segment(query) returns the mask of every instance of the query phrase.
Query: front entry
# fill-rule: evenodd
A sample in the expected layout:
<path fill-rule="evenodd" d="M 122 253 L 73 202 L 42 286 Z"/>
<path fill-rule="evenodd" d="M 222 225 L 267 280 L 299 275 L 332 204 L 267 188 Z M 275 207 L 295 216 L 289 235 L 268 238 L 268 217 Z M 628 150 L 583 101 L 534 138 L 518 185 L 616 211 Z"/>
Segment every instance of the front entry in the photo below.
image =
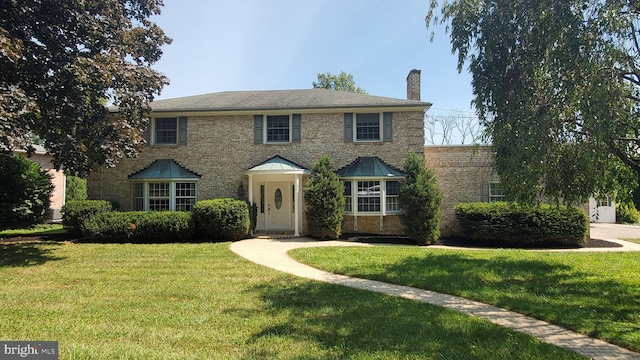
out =
<path fill-rule="evenodd" d="M 266 188 L 266 222 L 266 230 L 288 230 L 292 229 L 291 222 L 292 215 L 291 200 L 291 184 L 288 182 L 268 182 Z"/>

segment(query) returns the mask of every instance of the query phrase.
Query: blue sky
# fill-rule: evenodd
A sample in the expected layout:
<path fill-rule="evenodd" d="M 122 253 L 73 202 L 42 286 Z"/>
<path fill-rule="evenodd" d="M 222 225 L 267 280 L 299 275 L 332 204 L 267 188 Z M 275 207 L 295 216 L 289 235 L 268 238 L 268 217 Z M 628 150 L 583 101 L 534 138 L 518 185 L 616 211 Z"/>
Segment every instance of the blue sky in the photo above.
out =
<path fill-rule="evenodd" d="M 426 28 L 424 19 L 428 9 L 428 0 L 270 0 L 166 0 L 161 15 L 153 18 L 173 41 L 172 45 L 164 46 L 163 58 L 153 67 L 168 76 L 171 82 L 157 99 L 161 99 L 231 90 L 309 89 L 319 73 L 329 72 L 338 74 L 342 71 L 352 74 L 356 84 L 372 95 L 406 99 L 406 76 L 412 68 L 421 70 L 421 100 L 434 103 L 428 114 L 443 113 L 450 109 L 469 111 L 472 97 L 469 75 L 466 70 L 459 74 L 456 68 L 456 57 L 451 54 L 449 38 L 443 27 L 432 29 L 436 32 L 434 41 L 430 42 L 431 29 Z"/>

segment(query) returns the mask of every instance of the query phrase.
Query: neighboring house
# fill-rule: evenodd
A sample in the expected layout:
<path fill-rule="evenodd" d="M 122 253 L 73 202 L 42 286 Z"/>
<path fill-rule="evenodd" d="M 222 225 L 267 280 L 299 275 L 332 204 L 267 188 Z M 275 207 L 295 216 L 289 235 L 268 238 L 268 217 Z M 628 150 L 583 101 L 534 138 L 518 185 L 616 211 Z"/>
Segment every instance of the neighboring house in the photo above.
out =
<path fill-rule="evenodd" d="M 42 169 L 51 175 L 52 183 L 54 187 L 51 196 L 49 220 L 60 221 L 62 217 L 61 210 L 65 203 L 66 183 L 66 178 L 63 171 L 56 170 L 52 163 L 53 157 L 49 155 L 44 147 L 37 145 L 33 145 L 35 151 L 29 159 L 40 165 Z M 15 153 L 27 157 L 26 150 L 16 150 Z"/>
<path fill-rule="evenodd" d="M 121 160 L 116 167 L 94 169 L 88 179 L 88 196 L 92 199 L 104 199 L 117 202 L 122 210 L 190 210 L 196 201 L 210 198 L 238 197 L 248 199 L 258 207 L 257 231 L 262 232 L 281 232 L 299 235 L 307 233 L 303 191 L 314 163 L 323 155 L 331 156 L 345 187 L 346 211 L 343 233 L 401 234 L 398 199 L 398 182 L 403 176 L 401 169 L 409 152 L 424 153 L 424 114 L 431 104 L 420 100 L 420 70 L 412 70 L 407 77 L 407 99 L 396 99 L 322 89 L 224 92 L 155 101 L 151 104 L 152 110 L 150 125 L 145 134 L 148 144 L 137 158 Z"/>
<path fill-rule="evenodd" d="M 443 194 L 443 212 L 441 220 L 441 233 L 444 237 L 458 234 L 460 230 L 454 211 L 455 205 L 462 202 L 483 202 L 504 201 L 508 199 L 501 189 L 499 176 L 492 169 L 492 151 L 490 146 L 462 145 L 444 146 L 425 146 L 424 151 L 426 166 L 433 170 Z M 591 197 L 588 205 L 591 222 L 615 222 L 615 204 L 608 197 L 600 202 Z M 586 211 L 586 204 L 582 207 Z"/>

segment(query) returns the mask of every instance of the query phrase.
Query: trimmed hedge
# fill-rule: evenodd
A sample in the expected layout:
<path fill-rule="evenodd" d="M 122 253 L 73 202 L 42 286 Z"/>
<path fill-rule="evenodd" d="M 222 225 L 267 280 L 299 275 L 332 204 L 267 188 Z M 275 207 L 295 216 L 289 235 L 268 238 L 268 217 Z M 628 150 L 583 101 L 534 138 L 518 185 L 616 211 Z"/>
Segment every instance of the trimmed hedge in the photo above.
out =
<path fill-rule="evenodd" d="M 515 245 L 559 245 L 580 246 L 584 245 L 589 225 L 587 216 L 583 210 L 573 207 L 542 205 L 534 207 L 527 207 L 505 202 L 494 202 L 492 203 L 462 203 L 455 206 L 455 212 L 464 232 L 464 237 L 485 242 Z"/>
<path fill-rule="evenodd" d="M 63 218 L 62 222 L 64 227 L 67 229 L 68 233 L 74 236 L 81 236 L 84 231 L 84 221 L 100 213 L 112 211 L 112 203 L 105 200 L 76 200 L 74 201 L 69 201 L 62 207 Z"/>
<path fill-rule="evenodd" d="M 250 227 L 251 225 L 249 207 L 246 201 L 228 198 L 204 200 L 196 202 L 192 211 L 197 233 L 209 237 L 222 241 L 242 239 L 250 234 Z"/>
<path fill-rule="evenodd" d="M 105 212 L 97 214 L 88 219 L 84 223 L 84 235 L 91 241 L 109 242 L 154 243 L 181 242 L 192 242 L 195 228 L 192 219 L 191 213 L 186 212 L 168 211 L 150 212 L 134 211 L 132 212 Z"/>

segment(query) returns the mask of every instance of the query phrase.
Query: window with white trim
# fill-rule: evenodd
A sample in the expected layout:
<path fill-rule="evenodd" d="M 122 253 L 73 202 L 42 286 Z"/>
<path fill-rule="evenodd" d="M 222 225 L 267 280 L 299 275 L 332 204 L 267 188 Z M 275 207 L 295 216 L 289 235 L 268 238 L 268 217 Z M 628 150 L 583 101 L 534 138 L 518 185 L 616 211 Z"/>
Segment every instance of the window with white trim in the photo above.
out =
<path fill-rule="evenodd" d="M 356 113 L 355 116 L 355 141 L 381 141 L 381 132 L 382 134 L 381 126 L 380 113 Z"/>
<path fill-rule="evenodd" d="M 300 143 L 301 139 L 302 114 L 287 114 L 285 115 L 254 115 L 254 144 L 277 144 Z"/>
<path fill-rule="evenodd" d="M 386 187 L 386 192 L 385 196 L 386 202 L 386 210 L 388 213 L 399 212 L 401 211 L 399 200 L 399 191 L 400 185 L 399 181 L 385 181 Z"/>
<path fill-rule="evenodd" d="M 380 181 L 357 181 L 357 212 L 379 212 L 380 210 L 381 199 L 380 186 Z"/>
<path fill-rule="evenodd" d="M 345 210 L 345 213 L 351 213 L 353 204 L 352 199 L 353 199 L 352 192 L 352 185 L 351 181 L 345 181 L 343 182 L 344 186 Z"/>
<path fill-rule="evenodd" d="M 489 182 L 487 183 L 483 183 L 482 190 L 482 202 L 495 202 L 508 201 L 506 194 L 505 195 L 503 191 L 500 182 Z"/>
<path fill-rule="evenodd" d="M 393 112 L 384 112 L 382 113 L 344 113 L 344 142 L 393 142 Z"/>
<path fill-rule="evenodd" d="M 402 210 L 399 201 L 399 180 L 375 179 L 370 179 L 356 180 L 346 179 L 344 181 L 345 213 L 350 214 L 380 214 L 384 215 L 393 214 L 399 214 Z"/>
<path fill-rule="evenodd" d="M 155 144 L 166 145 L 174 145 L 178 143 L 178 118 L 155 118 L 155 131 L 154 135 L 155 140 Z"/>
<path fill-rule="evenodd" d="M 141 211 L 165 211 L 169 210 L 174 211 L 191 211 L 196 201 L 196 182 L 186 181 L 138 181 L 133 183 L 133 209 Z"/>
<path fill-rule="evenodd" d="M 267 115 L 266 118 L 266 137 L 267 143 L 286 143 L 290 142 L 291 120 L 290 115 Z"/>

